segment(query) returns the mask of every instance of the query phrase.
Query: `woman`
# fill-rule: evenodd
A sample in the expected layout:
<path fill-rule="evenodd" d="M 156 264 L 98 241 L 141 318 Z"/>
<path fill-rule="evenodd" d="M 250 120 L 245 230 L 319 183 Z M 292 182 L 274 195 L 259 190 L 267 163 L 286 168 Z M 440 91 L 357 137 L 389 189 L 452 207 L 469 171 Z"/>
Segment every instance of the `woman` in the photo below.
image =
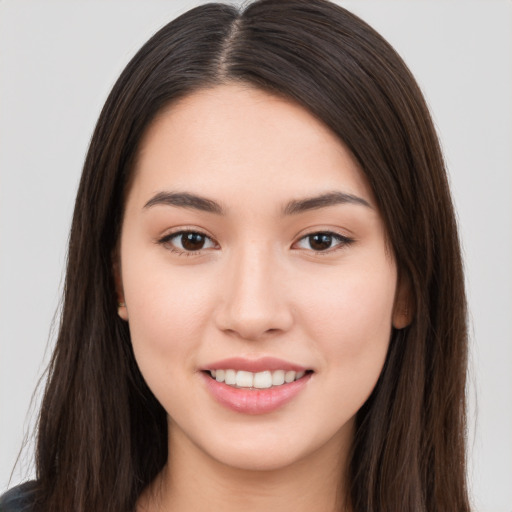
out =
<path fill-rule="evenodd" d="M 466 363 L 466 316 L 462 269 L 456 227 L 441 153 L 428 111 L 412 76 L 392 48 L 365 23 L 341 8 L 324 1 L 263 0 L 240 11 L 226 5 L 207 5 L 194 9 L 161 29 L 137 54 L 122 73 L 102 111 L 86 159 L 72 224 L 62 321 L 39 421 L 36 481 L 3 497 L 6 510 L 197 510 L 218 505 L 226 509 L 397 511 L 469 510 L 465 484 L 464 397 Z"/>

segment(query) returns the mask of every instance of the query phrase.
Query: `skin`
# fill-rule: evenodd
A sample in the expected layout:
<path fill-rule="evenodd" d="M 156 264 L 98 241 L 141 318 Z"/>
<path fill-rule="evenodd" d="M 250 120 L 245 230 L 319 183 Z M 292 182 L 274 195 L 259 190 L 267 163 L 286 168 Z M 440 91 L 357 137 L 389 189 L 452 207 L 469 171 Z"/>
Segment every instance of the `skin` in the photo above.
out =
<path fill-rule="evenodd" d="M 139 499 L 138 510 L 259 510 L 327 511 L 344 508 L 342 496 L 347 457 L 353 437 L 355 415 L 372 392 L 384 363 L 392 327 L 402 328 L 409 320 L 404 316 L 405 290 L 397 286 L 397 266 L 387 247 L 385 230 L 371 191 L 353 156 L 332 132 L 300 106 L 248 86 L 224 85 L 193 93 L 158 115 L 143 139 L 125 208 L 117 276 L 120 316 L 129 323 L 136 360 L 147 383 L 169 415 L 169 462 L 150 488 Z M 292 401 L 272 413 L 255 415 L 241 414 L 218 404 L 206 389 L 201 367 L 233 355 L 252 359 L 270 355 L 314 370 L 306 386 Z M 159 191 L 192 193 L 220 203 L 224 215 L 168 204 L 145 206 Z M 342 203 L 284 216 L 282 209 L 291 201 L 335 191 L 354 195 L 368 203 Z M 169 239 L 169 234 L 187 230 L 206 234 L 204 249 L 183 253 L 180 236 Z M 330 248 L 315 251 L 309 234 L 331 232 L 350 239 L 351 243 L 332 237 Z"/>

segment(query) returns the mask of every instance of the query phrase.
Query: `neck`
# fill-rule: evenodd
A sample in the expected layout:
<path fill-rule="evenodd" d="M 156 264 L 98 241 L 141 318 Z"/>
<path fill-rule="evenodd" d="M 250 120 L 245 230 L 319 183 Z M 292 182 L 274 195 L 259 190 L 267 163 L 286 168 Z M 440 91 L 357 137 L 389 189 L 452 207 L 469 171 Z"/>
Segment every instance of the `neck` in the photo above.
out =
<path fill-rule="evenodd" d="M 225 512 L 252 512 L 264 510 L 268 512 L 291 510 L 295 512 L 339 512 L 348 510 L 344 501 L 348 444 L 346 439 L 334 439 L 316 451 L 283 467 L 262 470 L 244 469 L 227 465 L 216 460 L 192 443 L 180 430 L 173 428 L 170 435 L 168 463 L 150 486 L 145 490 L 138 503 L 137 512 L 188 512 L 200 510 L 221 510 Z"/>

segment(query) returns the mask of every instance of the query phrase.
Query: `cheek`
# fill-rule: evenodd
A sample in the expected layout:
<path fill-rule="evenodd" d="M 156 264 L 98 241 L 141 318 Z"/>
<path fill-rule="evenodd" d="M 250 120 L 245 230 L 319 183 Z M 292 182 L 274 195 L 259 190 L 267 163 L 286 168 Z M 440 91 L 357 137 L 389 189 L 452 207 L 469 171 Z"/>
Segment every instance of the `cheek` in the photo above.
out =
<path fill-rule="evenodd" d="M 211 313 L 211 292 L 207 282 L 194 278 L 189 269 L 174 269 L 170 266 L 134 256 L 123 262 L 123 279 L 125 299 L 128 307 L 129 325 L 135 355 L 140 368 L 144 375 L 151 372 L 176 372 L 191 366 L 193 353 L 199 346 L 203 329 Z"/>
<path fill-rule="evenodd" d="M 129 328 L 136 362 L 148 386 L 170 416 L 174 415 L 177 411 L 187 410 L 195 392 L 194 388 L 190 386 L 190 378 L 195 372 L 196 355 L 201 345 L 206 322 L 210 315 L 210 291 L 203 281 L 200 286 L 185 271 L 171 272 L 168 266 L 161 270 L 154 264 L 151 271 L 134 272 L 135 268 L 126 268 L 126 275 L 131 277 L 125 282 L 125 297 L 129 312 Z"/>
<path fill-rule="evenodd" d="M 350 376 L 358 381 L 366 376 L 376 380 L 384 362 L 392 329 L 392 316 L 396 284 L 396 273 L 393 265 L 385 261 L 381 264 L 359 270 L 354 268 L 345 270 L 333 279 L 324 282 L 323 286 L 309 287 L 315 291 L 304 297 L 306 315 L 309 320 L 307 324 L 309 339 L 317 339 L 317 349 L 325 356 L 329 357 L 329 367 L 340 372 L 340 376 Z"/>
<path fill-rule="evenodd" d="M 325 414 L 334 429 L 349 422 L 370 396 L 379 378 L 385 361 L 392 329 L 392 313 L 395 289 L 394 273 L 387 268 L 388 272 L 348 273 L 341 279 L 331 281 L 325 284 L 324 293 L 318 292 L 309 296 L 309 308 L 307 316 L 310 320 L 308 338 L 316 340 L 316 349 L 322 365 L 319 369 L 322 377 L 318 382 L 322 389 L 320 396 L 324 397 L 324 401 L 318 400 L 318 415 Z"/>

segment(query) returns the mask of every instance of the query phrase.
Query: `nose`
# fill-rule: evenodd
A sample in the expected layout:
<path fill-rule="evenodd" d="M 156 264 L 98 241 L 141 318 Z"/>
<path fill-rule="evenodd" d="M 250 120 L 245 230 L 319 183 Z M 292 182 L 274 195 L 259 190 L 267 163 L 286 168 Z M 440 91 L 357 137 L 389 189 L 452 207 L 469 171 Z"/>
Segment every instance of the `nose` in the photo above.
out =
<path fill-rule="evenodd" d="M 220 294 L 221 299 L 217 308 L 216 317 L 217 327 L 223 331 L 237 336 L 245 340 L 259 340 L 289 330 L 293 323 L 293 314 L 290 299 L 282 269 L 268 247 L 251 247 L 238 254 L 234 254 L 226 265 L 225 278 L 221 286 Z"/>

